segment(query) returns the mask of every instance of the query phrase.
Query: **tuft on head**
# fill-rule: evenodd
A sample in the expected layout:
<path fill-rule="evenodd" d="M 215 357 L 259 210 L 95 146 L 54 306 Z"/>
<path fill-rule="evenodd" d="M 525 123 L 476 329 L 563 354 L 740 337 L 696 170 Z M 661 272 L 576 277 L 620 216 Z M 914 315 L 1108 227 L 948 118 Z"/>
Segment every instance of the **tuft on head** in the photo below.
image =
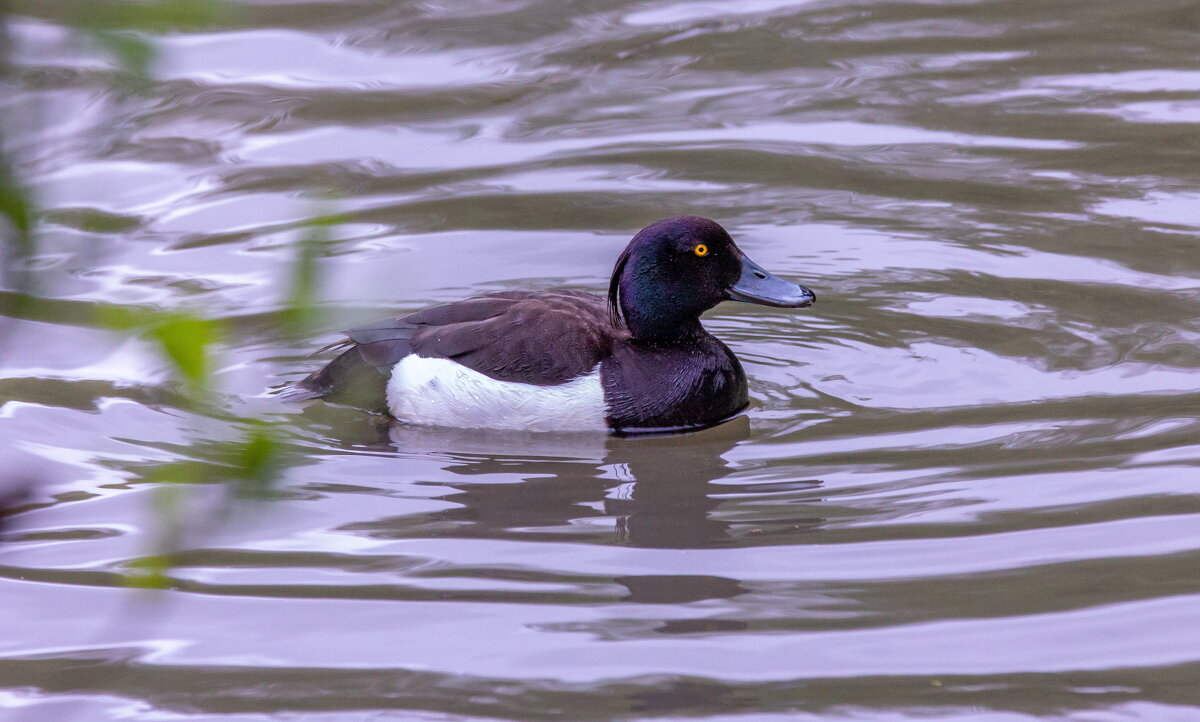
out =
<path fill-rule="evenodd" d="M 623 251 L 617 259 L 610 281 L 608 292 L 608 303 L 610 320 L 614 326 L 619 327 L 624 325 L 624 317 L 619 305 L 620 280 L 632 251 L 633 245 L 629 244 Z"/>

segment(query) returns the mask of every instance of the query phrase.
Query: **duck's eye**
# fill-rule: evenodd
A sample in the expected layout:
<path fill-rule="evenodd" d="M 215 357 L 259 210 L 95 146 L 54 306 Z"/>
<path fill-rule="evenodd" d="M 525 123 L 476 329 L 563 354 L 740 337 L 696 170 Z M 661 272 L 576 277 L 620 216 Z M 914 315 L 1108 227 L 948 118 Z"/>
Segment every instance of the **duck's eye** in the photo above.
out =
<path fill-rule="evenodd" d="M 693 250 L 696 256 L 701 257 L 706 256 L 709 251 L 708 247 L 704 244 L 700 244 L 695 246 Z"/>

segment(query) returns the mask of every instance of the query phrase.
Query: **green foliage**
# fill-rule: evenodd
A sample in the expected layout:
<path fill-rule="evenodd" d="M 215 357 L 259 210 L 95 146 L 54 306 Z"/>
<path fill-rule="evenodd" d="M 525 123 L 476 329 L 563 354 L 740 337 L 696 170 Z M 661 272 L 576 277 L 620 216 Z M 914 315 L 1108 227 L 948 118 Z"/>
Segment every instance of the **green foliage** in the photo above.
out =
<path fill-rule="evenodd" d="M 17 181 L 12 172 L 11 161 L 0 151 L 0 279 L 10 288 L 17 291 L 15 312 L 19 314 L 28 303 L 29 293 L 32 289 L 33 277 L 27 269 L 26 261 L 36 253 L 36 236 L 33 231 L 33 203 L 27 190 Z"/>
<path fill-rule="evenodd" d="M 158 346 L 164 357 L 170 362 L 175 376 L 185 383 L 196 406 L 204 402 L 203 395 L 209 390 L 212 366 L 211 348 L 221 335 L 221 324 L 217 321 L 205 319 L 186 311 L 162 312 L 147 308 L 117 307 L 112 306 L 101 309 L 101 322 L 110 328 L 121 331 L 141 331 Z"/>
<path fill-rule="evenodd" d="M 156 544 L 159 553 L 148 555 L 129 563 L 129 570 L 125 575 L 126 584 L 135 588 L 160 590 L 169 588 L 172 584 L 168 574 L 172 565 L 169 551 L 178 548 L 184 526 L 182 518 L 182 500 L 180 489 L 176 487 L 162 487 L 152 496 L 152 502 L 159 520 L 159 539 Z"/>
<path fill-rule="evenodd" d="M 292 337 L 303 337 L 315 325 L 316 307 L 317 264 L 321 253 L 329 242 L 327 227 L 313 225 L 298 244 L 296 260 L 293 265 L 291 277 L 291 287 L 285 304 L 283 324 L 285 334 Z"/>
<path fill-rule="evenodd" d="M 222 426 L 190 446 L 179 460 L 155 464 L 139 473 L 142 480 L 159 485 L 152 497 L 158 532 L 150 554 L 130 565 L 126 577 L 129 586 L 146 589 L 170 589 L 173 554 L 204 521 L 186 503 L 188 485 L 226 481 L 229 499 L 208 521 L 214 525 L 226 516 L 233 499 L 264 498 L 283 473 L 287 460 L 280 427 L 260 420 L 230 417 L 219 412 L 212 402 L 217 348 L 228 331 L 226 324 L 187 310 L 166 311 L 145 307 L 90 304 L 86 309 L 87 322 L 150 341 L 168 365 L 171 377 L 181 392 L 172 403 Z M 68 24 L 113 58 L 124 76 L 113 83 L 149 81 L 157 58 L 153 35 L 206 28 L 231 18 L 230 5 L 223 0 L 9 0 L 0 0 L 0 76 L 12 69 L 4 53 L 5 10 Z M 280 330 L 282 336 L 309 334 L 316 321 L 319 261 L 330 241 L 329 228 L 345 220 L 337 214 L 319 214 L 307 222 L 296 252 Z M 0 248 L 5 274 L 36 254 L 38 212 L 11 159 L 0 155 Z M 128 227 L 127 219 L 59 211 L 59 221 L 72 217 L 78 228 L 116 234 Z M 24 271 L 12 277 L 17 298 L 45 303 L 28 290 L 34 276 Z M 27 317 L 14 306 L 15 317 Z"/>
<path fill-rule="evenodd" d="M 177 492 L 186 485 L 227 481 L 232 499 L 265 499 L 287 465 L 279 427 L 256 419 L 238 419 L 233 422 L 242 427 L 240 438 L 206 445 L 200 459 L 158 465 L 142 473 L 143 480 L 163 485 L 154 499 L 161 532 L 153 553 L 131 567 L 126 579 L 131 586 L 147 589 L 170 589 L 171 552 L 180 547 L 183 530 L 196 527 L 196 521 L 185 518 Z M 173 377 L 183 386 L 183 406 L 199 412 L 212 411 L 210 397 L 213 386 L 214 350 L 226 332 L 224 324 L 187 311 L 163 311 L 146 307 L 108 306 L 100 309 L 100 325 L 122 332 L 139 334 L 153 342 L 170 365 Z M 307 222 L 309 231 L 300 240 L 291 273 L 291 282 L 281 325 L 281 335 L 306 334 L 314 322 L 319 274 L 319 259 L 329 241 L 329 228 L 342 220 L 338 215 L 320 215 Z"/>
<path fill-rule="evenodd" d="M 149 75 L 151 66 L 157 56 L 154 46 L 143 36 L 122 32 L 103 30 L 92 30 L 90 36 L 97 45 L 106 50 L 114 57 L 122 69 L 137 79 L 146 79 Z"/>
<path fill-rule="evenodd" d="M 242 441 L 234 446 L 235 453 L 233 471 L 238 482 L 235 486 L 238 496 L 245 498 L 260 498 L 266 495 L 272 483 L 283 470 L 283 455 L 278 433 L 272 426 L 259 422 L 250 424 Z"/>
<path fill-rule="evenodd" d="M 176 313 L 156 324 L 150 329 L 150 336 L 158 342 L 165 356 L 173 362 L 175 368 L 194 388 L 201 389 L 208 387 L 211 370 L 210 349 L 214 339 L 214 322 L 183 313 Z"/>
<path fill-rule="evenodd" d="M 32 203 L 28 193 L 13 177 L 8 159 L 0 154 L 0 217 L 9 225 L 8 230 L 0 223 L 0 237 L 6 241 L 4 257 L 7 280 L 12 281 L 13 268 L 34 253 L 34 236 L 32 230 Z"/>
<path fill-rule="evenodd" d="M 29 249 L 32 243 L 32 205 L 28 193 L 13 177 L 8 160 L 0 155 L 0 213 L 16 234 L 15 239 L 25 250 Z"/>
<path fill-rule="evenodd" d="M 43 0 L 15 0 L 10 4 L 14 13 L 37 16 L 58 12 L 60 20 L 77 28 L 99 47 L 113 56 L 121 69 L 136 82 L 149 79 L 157 53 L 150 36 L 173 32 L 195 30 L 217 25 L 232 16 L 231 6 L 223 0 L 143 0 L 139 2 L 122 0 L 74 0 L 47 5 Z"/>
<path fill-rule="evenodd" d="M 306 220 L 303 225 L 305 231 L 299 243 L 291 274 L 291 285 L 284 310 L 283 329 L 284 337 L 297 338 L 309 335 L 317 324 L 318 310 L 316 303 L 318 281 L 319 261 L 331 241 L 329 229 L 346 221 L 345 215 L 334 213 L 323 213 Z"/>
<path fill-rule="evenodd" d="M 169 555 L 160 554 L 143 557 L 131 563 L 129 569 L 124 576 L 125 583 L 132 588 L 151 590 L 162 590 L 169 589 L 173 584 L 168 574 L 171 567 Z"/>

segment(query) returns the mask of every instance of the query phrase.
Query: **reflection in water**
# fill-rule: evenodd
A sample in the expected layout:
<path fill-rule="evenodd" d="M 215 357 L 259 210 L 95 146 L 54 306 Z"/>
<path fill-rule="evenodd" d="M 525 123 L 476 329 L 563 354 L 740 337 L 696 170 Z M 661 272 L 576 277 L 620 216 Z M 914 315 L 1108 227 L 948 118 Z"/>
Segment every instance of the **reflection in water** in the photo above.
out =
<path fill-rule="evenodd" d="M 736 470 L 724 456 L 751 435 L 749 420 L 743 415 L 723 425 L 692 434 L 641 438 L 626 438 L 421 428 L 394 424 L 390 436 L 397 449 L 419 449 L 435 443 L 450 461 L 443 469 L 471 480 L 428 482 L 454 489 L 454 508 L 430 514 L 422 530 L 444 536 L 561 540 L 564 535 L 573 540 L 651 548 L 703 549 L 733 545 L 740 540 L 731 534 L 732 523 L 714 513 L 721 503 L 717 484 Z M 612 581 L 628 590 L 623 600 L 631 603 L 684 604 L 710 599 L 732 599 L 747 591 L 735 578 L 692 574 L 643 574 L 614 577 Z M 665 634 L 744 628 L 743 622 L 724 620 L 669 620 L 658 623 L 658 631 Z M 377 537 L 405 537 L 414 533 L 411 517 L 356 524 L 350 528 Z M 818 528 L 821 519 L 792 520 L 792 527 Z M 808 490 L 821 485 L 815 480 L 804 485 Z"/>
<path fill-rule="evenodd" d="M 22 507 L 30 496 L 31 484 L 23 480 L 14 482 L 0 480 L 0 532 L 5 531 L 9 517 L 21 511 Z"/>
<path fill-rule="evenodd" d="M 737 541 L 731 534 L 732 523 L 713 513 L 721 503 L 719 496 L 723 491 L 714 484 L 729 476 L 734 469 L 723 456 L 735 446 L 748 438 L 751 430 L 747 417 L 742 416 L 707 433 L 693 435 L 685 440 L 669 437 L 633 440 L 627 445 L 615 445 L 606 461 L 613 466 L 624 483 L 610 491 L 604 509 L 617 517 L 619 537 L 629 545 L 651 547 L 703 548 L 729 545 Z M 806 518 L 791 520 L 798 525 L 817 527 L 821 521 Z M 802 484 L 807 488 L 820 487 L 819 480 Z M 733 487 L 723 490 L 727 495 L 739 487 Z"/>
<path fill-rule="evenodd" d="M 624 483 L 613 489 L 605 503 L 605 511 L 617 516 L 618 536 L 624 542 L 634 546 L 696 548 L 718 546 L 729 543 L 728 526 L 710 514 L 719 505 L 712 483 L 727 477 L 734 470 L 723 456 L 750 435 L 749 423 L 744 416 L 705 433 L 684 440 L 664 437 L 631 440 L 628 444 L 616 444 L 608 460 Z M 638 584 L 630 587 L 631 598 L 644 599 L 651 593 L 645 588 L 650 578 L 642 578 Z"/>
<path fill-rule="evenodd" d="M 612 543 L 614 534 L 606 524 L 598 533 L 595 521 L 615 518 L 615 538 L 621 544 L 654 548 L 710 548 L 734 544 L 737 540 L 730 533 L 733 523 L 713 514 L 721 502 L 716 484 L 736 471 L 724 455 L 750 436 L 750 423 L 744 415 L 718 427 L 687 435 L 638 438 L 618 438 L 587 434 L 563 435 L 425 428 L 395 424 L 390 428 L 390 442 L 402 453 L 436 451 L 448 461 L 443 470 L 472 480 L 443 480 L 425 483 L 453 488 L 454 508 L 429 514 L 428 522 L 439 534 L 484 538 L 561 539 L 565 533 L 573 539 Z M 382 537 L 412 535 L 414 522 L 406 516 L 389 529 L 389 520 L 353 525 L 354 529 Z M 820 519 L 790 519 L 793 528 L 818 528 Z M 792 490 L 818 488 L 820 481 L 788 485 Z"/>

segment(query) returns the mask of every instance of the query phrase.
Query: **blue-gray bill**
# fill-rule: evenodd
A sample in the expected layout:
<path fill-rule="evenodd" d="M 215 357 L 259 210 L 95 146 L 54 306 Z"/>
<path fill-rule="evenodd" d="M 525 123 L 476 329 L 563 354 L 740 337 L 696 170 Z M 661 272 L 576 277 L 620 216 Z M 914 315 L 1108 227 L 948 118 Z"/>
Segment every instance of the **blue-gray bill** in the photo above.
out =
<path fill-rule="evenodd" d="M 742 256 L 742 272 L 740 278 L 729 290 L 729 296 L 731 300 L 785 308 L 800 308 L 812 305 L 815 301 L 815 294 L 810 289 L 788 281 L 771 274 L 747 257 Z"/>

